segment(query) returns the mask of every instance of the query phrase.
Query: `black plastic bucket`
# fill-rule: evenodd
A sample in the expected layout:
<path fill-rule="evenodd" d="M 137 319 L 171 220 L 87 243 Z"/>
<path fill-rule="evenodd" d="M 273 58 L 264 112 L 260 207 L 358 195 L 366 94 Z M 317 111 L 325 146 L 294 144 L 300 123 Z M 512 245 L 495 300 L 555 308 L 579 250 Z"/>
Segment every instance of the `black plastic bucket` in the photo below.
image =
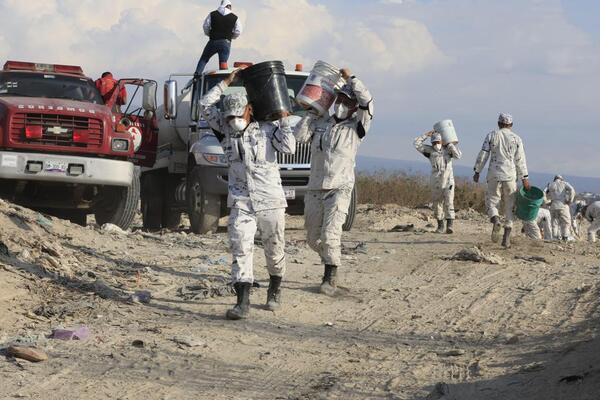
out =
<path fill-rule="evenodd" d="M 285 75 L 285 69 L 282 61 L 270 61 L 257 64 L 243 70 L 241 74 L 247 93 L 249 101 L 253 108 L 254 118 L 260 121 L 273 121 L 281 118 L 283 112 L 291 112 L 292 108 Z"/>

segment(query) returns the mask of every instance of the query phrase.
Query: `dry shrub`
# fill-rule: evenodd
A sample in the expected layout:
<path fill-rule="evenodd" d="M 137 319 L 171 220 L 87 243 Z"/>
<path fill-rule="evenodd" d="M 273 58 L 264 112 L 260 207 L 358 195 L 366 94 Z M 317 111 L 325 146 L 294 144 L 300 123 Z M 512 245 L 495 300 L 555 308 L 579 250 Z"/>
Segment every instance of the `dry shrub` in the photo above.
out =
<path fill-rule="evenodd" d="M 357 188 L 360 203 L 379 204 L 397 204 L 408 207 L 416 207 L 431 203 L 430 181 L 429 176 L 419 175 L 409 175 L 403 172 L 393 172 L 381 171 L 374 173 L 358 173 L 357 178 Z M 455 206 L 456 210 L 471 208 L 481 212 L 485 211 L 485 193 L 483 187 L 463 178 L 456 178 L 455 199 Z"/>

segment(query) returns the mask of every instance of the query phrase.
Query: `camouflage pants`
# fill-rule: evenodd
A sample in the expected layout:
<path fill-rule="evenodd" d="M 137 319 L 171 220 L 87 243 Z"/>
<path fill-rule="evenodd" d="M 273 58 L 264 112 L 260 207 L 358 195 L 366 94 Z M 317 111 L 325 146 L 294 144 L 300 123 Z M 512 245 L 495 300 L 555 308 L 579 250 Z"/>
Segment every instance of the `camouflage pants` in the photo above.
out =
<path fill-rule="evenodd" d="M 286 269 L 285 250 L 285 209 L 276 209 L 257 212 L 250 212 L 235 208 L 230 213 L 228 226 L 230 245 L 232 256 L 232 282 L 254 283 L 253 258 L 255 235 L 258 230 L 262 240 L 268 271 L 270 275 L 283 277 Z"/>
<path fill-rule="evenodd" d="M 552 218 L 557 223 L 558 227 L 558 233 L 557 238 L 567 238 L 571 236 L 571 217 L 570 210 L 567 206 L 563 208 L 559 208 L 551 210 Z"/>
<path fill-rule="evenodd" d="M 491 178 L 488 182 L 488 186 L 486 194 L 486 205 L 488 216 L 491 218 L 499 215 L 498 207 L 502 199 L 504 200 L 505 210 L 505 219 L 506 217 L 505 227 L 512 228 L 514 221 L 514 210 L 517 193 L 517 185 L 516 181 L 498 181 Z"/>
<path fill-rule="evenodd" d="M 591 224 L 588 230 L 588 240 L 595 243 L 597 240 L 597 235 L 600 230 L 600 220 L 594 220 Z"/>
<path fill-rule="evenodd" d="M 341 262 L 341 246 L 342 228 L 347 216 L 351 199 L 352 189 L 345 189 L 341 189 L 314 191 L 309 191 L 305 197 L 305 227 L 307 231 L 307 241 L 310 247 L 319 254 L 324 264 L 331 265 L 340 266 Z"/>
<path fill-rule="evenodd" d="M 455 220 L 454 197 L 454 182 L 448 182 L 445 186 L 435 178 L 432 178 L 431 183 L 432 198 L 434 217 L 438 220 L 450 219 Z"/>

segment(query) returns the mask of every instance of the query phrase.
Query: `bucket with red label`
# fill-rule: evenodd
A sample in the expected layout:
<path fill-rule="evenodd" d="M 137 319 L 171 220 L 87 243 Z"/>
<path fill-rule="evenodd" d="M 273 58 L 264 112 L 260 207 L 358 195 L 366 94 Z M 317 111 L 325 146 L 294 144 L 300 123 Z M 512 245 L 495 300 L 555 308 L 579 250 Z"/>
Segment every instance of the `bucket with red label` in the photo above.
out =
<path fill-rule="evenodd" d="M 326 115 L 336 99 L 336 91 L 340 89 L 345 83 L 340 73 L 340 69 L 323 61 L 318 61 L 311 72 L 304 85 L 296 97 L 296 101 L 304 108 L 312 108 L 320 115 Z"/>

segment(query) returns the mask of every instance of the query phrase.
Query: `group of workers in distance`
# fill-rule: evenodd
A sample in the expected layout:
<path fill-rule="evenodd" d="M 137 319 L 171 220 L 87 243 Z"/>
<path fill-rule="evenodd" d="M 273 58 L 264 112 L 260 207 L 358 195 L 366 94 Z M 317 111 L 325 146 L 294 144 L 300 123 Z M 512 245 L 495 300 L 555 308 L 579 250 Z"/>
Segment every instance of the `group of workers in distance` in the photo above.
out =
<path fill-rule="evenodd" d="M 525 190 L 530 190 L 530 186 L 525 153 L 522 140 L 513 130 L 513 116 L 503 113 L 498 118 L 498 129 L 487 135 L 475 164 L 473 180 L 478 183 L 482 172 L 488 162 L 486 198 L 486 209 L 492 225 L 492 241 L 496 243 L 500 241 L 502 226 L 498 207 L 503 200 L 505 221 L 502 245 L 506 248 L 511 247 L 511 237 L 515 218 L 514 211 L 518 188 L 517 183 L 520 179 Z M 573 235 L 579 235 L 578 219 L 587 219 L 591 224 L 588 233 L 588 240 L 595 243 L 600 226 L 600 201 L 587 205 L 582 201 L 575 202 L 576 193 L 574 188 L 558 174 L 544 191 L 544 206 L 550 207 L 540 209 L 536 219 L 532 221 L 523 221 L 523 232 L 532 239 L 559 240 L 565 241 L 574 240 Z M 454 234 L 453 222 L 455 218 L 453 160 L 461 158 L 462 154 L 458 147 L 458 143 L 443 143 L 441 132 L 430 131 L 414 139 L 415 149 L 428 158 L 431 164 L 431 185 L 433 213 L 438 223 L 436 233 Z M 429 137 L 431 144 L 425 144 Z"/>
<path fill-rule="evenodd" d="M 365 85 L 346 68 L 339 71 L 346 83 L 337 93 L 333 115 L 322 116 L 310 109 L 293 128 L 285 111 L 276 122 L 254 120 L 252 107 L 245 94 L 237 93 L 224 96 L 220 110 L 217 106 L 226 90 L 237 77 L 238 69 L 208 92 L 200 101 L 204 118 L 222 145 L 229 163 L 229 180 L 228 206 L 231 210 L 228 227 L 232 257 L 232 279 L 237 297 L 237 304 L 227 312 L 226 318 L 235 320 L 247 318 L 250 308 L 250 291 L 254 283 L 253 256 L 255 233 L 260 232 L 270 278 L 266 302 L 267 310 L 276 310 L 281 307 L 282 295 L 281 285 L 286 269 L 285 244 L 285 211 L 287 204 L 281 182 L 277 153 L 294 154 L 297 141 L 311 142 L 312 155 L 311 170 L 305 204 L 305 223 L 308 245 L 319 254 L 324 266 L 324 271 L 320 289 L 323 294 L 332 295 L 336 292 L 338 271 L 341 264 L 341 244 L 342 228 L 348 212 L 355 180 L 354 169 L 356 155 L 361 142 L 369 130 L 373 116 L 373 99 Z"/>

